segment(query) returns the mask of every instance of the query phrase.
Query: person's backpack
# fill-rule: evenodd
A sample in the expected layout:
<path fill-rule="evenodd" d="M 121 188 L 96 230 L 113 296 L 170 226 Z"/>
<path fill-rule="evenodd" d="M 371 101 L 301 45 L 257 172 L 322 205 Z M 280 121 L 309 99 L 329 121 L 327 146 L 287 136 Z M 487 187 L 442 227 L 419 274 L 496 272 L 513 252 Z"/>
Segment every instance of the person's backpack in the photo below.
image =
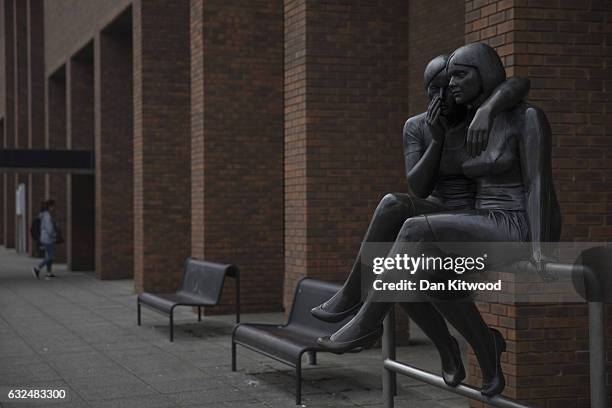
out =
<path fill-rule="evenodd" d="M 65 242 L 65 237 L 64 239 L 62 231 L 58 225 L 54 220 L 53 223 L 53 224 L 56 236 L 55 242 L 56 244 L 60 244 Z"/>
<path fill-rule="evenodd" d="M 40 240 L 41 228 L 41 220 L 39 217 L 35 217 L 31 224 L 30 231 L 31 237 L 34 241 L 38 241 Z"/>

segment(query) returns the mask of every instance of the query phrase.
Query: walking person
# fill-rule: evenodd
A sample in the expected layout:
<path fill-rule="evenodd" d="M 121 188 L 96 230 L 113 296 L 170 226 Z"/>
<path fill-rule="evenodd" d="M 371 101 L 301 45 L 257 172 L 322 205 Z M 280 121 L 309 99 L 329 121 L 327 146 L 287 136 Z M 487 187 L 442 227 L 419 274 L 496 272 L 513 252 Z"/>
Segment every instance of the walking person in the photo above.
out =
<path fill-rule="evenodd" d="M 55 200 L 48 200 L 42 203 L 40 214 L 38 216 L 40 228 L 39 241 L 44 248 L 45 255 L 44 258 L 38 266 L 32 269 L 34 276 L 39 280 L 41 269 L 46 265 L 46 278 L 54 278 L 55 276 L 52 272 L 52 267 L 55 255 L 55 245 L 58 235 L 58 230 L 53 218 L 55 204 Z"/>

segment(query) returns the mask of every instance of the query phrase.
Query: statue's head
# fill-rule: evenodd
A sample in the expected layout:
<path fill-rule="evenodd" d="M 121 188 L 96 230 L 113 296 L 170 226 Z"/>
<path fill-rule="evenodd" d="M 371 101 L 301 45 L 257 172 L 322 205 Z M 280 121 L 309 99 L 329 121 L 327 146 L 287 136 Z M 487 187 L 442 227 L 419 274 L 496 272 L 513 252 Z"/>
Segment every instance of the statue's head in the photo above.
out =
<path fill-rule="evenodd" d="M 449 79 L 449 89 L 456 103 L 462 105 L 472 105 L 478 107 L 490 96 L 494 89 L 506 79 L 505 70 L 499 56 L 494 49 L 483 43 L 472 43 L 457 49 L 450 57 L 447 64 L 447 68 Z"/>
<path fill-rule="evenodd" d="M 441 98 L 442 102 L 441 109 L 441 115 L 448 116 L 456 110 L 456 105 L 452 97 L 448 91 L 449 78 L 447 74 L 446 67 L 448 59 L 448 55 L 439 55 L 431 60 L 427 65 L 424 72 L 424 83 L 428 98 L 430 101 L 437 95 Z"/>

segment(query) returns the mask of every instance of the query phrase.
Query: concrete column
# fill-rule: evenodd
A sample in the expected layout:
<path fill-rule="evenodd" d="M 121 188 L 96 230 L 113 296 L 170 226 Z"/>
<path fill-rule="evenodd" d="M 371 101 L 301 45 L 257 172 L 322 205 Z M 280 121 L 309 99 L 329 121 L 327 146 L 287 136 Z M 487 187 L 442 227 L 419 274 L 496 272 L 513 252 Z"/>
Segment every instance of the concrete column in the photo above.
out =
<path fill-rule="evenodd" d="M 28 79 L 30 93 L 28 114 L 29 118 L 29 127 L 28 148 L 43 149 L 45 145 L 45 76 L 44 53 L 44 6 L 42 0 L 28 0 L 28 36 L 29 40 Z M 45 179 L 43 174 L 34 173 L 28 175 L 28 190 L 27 194 L 28 208 L 28 222 L 30 225 L 32 221 L 38 214 L 41 203 L 44 199 L 45 189 Z M 31 255 L 36 255 L 37 251 L 29 234 L 29 224 L 28 231 L 29 251 Z"/>
<path fill-rule="evenodd" d="M 96 203 L 95 226 L 96 237 L 95 262 L 96 276 L 101 279 L 112 279 L 129 278 L 133 276 L 133 158 L 133 147 L 132 54 L 131 33 L 109 29 L 96 36 L 94 43 L 94 82 L 96 181 L 95 195 Z"/>
<path fill-rule="evenodd" d="M 408 2 L 401 0 L 386 0 L 371 4 L 367 2 L 349 4 L 345 1 L 311 2 L 303 0 L 286 0 L 285 5 L 285 220 L 285 308 L 291 304 L 296 283 L 302 276 L 311 276 L 327 280 L 342 281 L 349 272 L 374 209 L 386 192 L 406 192 L 402 154 L 402 129 L 408 113 Z"/>
<path fill-rule="evenodd" d="M 135 239 L 134 244 L 135 284 L 138 291 L 172 291 L 176 289 L 182 274 L 185 260 L 190 254 L 190 85 L 189 0 L 181 0 L 171 3 L 160 0 L 137 0 L 133 4 L 134 50 L 134 212 Z"/>
<path fill-rule="evenodd" d="M 282 4 L 280 0 L 264 2 L 237 2 L 192 0 L 191 5 L 191 76 L 192 80 L 191 127 L 191 216 L 192 256 L 213 261 L 236 263 L 241 269 L 243 310 L 279 310 L 281 306 L 283 269 L 283 188 L 282 149 L 283 27 Z M 232 302 L 231 290 L 223 294 L 225 304 Z"/>
<path fill-rule="evenodd" d="M 68 208 L 68 215 L 66 233 L 67 261 L 68 267 L 72 271 L 87 270 L 93 270 L 95 266 L 94 250 L 95 246 L 95 180 L 94 176 L 74 175 L 68 175 L 66 200 Z M 67 141 L 69 149 L 94 151 L 94 85 L 93 44 L 90 44 L 67 63 Z"/>
<path fill-rule="evenodd" d="M 47 96 L 48 100 L 47 107 L 47 121 L 48 125 L 47 134 L 47 148 L 53 150 L 67 149 L 66 136 L 66 70 L 64 66 L 48 78 L 47 83 Z M 55 217 L 56 221 L 64 233 L 66 232 L 67 210 L 66 195 L 66 177 L 65 173 L 55 172 L 49 174 L 46 178 L 45 195 L 46 199 L 52 199 L 56 201 L 55 212 Z M 66 244 L 61 244 L 56 246 L 56 261 L 60 263 L 66 262 Z"/>
<path fill-rule="evenodd" d="M 6 80 L 5 87 L 5 127 L 4 146 L 8 148 L 13 148 L 15 143 L 15 58 L 14 25 L 15 21 L 14 12 L 14 0 L 4 0 L 4 28 L 5 50 L 5 76 Z M 4 174 L 4 204 L 3 208 L 5 247 L 10 248 L 15 248 L 15 225 L 14 221 L 15 205 L 15 178 L 13 174 Z"/>

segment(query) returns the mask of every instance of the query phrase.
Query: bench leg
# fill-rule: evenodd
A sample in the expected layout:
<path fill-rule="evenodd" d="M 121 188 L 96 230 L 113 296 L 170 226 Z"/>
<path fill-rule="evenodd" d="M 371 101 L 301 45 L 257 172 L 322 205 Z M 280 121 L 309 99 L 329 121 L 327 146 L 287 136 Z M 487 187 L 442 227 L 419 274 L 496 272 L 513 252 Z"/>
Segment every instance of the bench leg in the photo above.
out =
<path fill-rule="evenodd" d="M 236 342 L 235 344 L 232 340 L 231 357 L 231 368 L 232 372 L 235 372 L 236 370 Z"/>
<path fill-rule="evenodd" d="M 201 322 L 202 320 L 202 311 L 200 306 L 198 306 L 198 321 Z"/>
<path fill-rule="evenodd" d="M 315 351 L 309 351 L 308 353 L 308 357 L 309 365 L 317 365 L 317 355 Z"/>
<path fill-rule="evenodd" d="M 171 310 L 169 320 L 169 334 L 170 342 L 173 342 L 174 335 L 173 320 L 173 310 Z"/>
<path fill-rule="evenodd" d="M 140 326 L 141 326 L 141 305 L 139 301 L 137 303 L 137 325 Z"/>
<path fill-rule="evenodd" d="M 301 368 L 301 359 L 297 361 L 296 368 L 296 405 L 301 405 L 302 393 L 302 378 L 301 373 L 302 375 Z"/>

